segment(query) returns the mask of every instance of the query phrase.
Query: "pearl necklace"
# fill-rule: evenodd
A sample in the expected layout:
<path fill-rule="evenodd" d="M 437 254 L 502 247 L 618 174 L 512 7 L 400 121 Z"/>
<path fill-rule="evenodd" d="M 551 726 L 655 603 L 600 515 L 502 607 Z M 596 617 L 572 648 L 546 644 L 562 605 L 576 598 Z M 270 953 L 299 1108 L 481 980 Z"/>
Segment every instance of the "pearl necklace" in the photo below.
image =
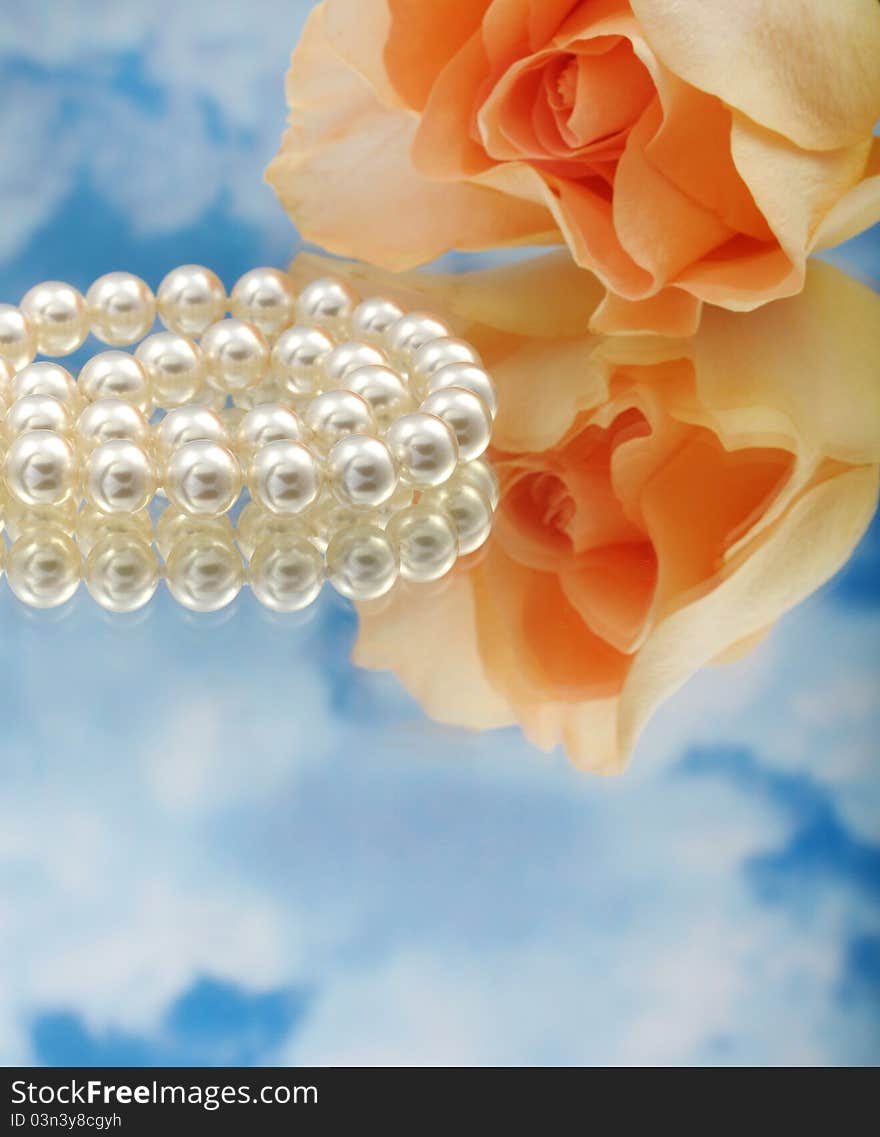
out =
<path fill-rule="evenodd" d="M 4 460 L 3 518 L 11 546 L 6 557 L 6 578 L 19 599 L 38 608 L 63 604 L 83 579 L 96 602 L 112 611 L 131 611 L 148 602 L 163 576 L 174 598 L 192 610 L 211 611 L 230 603 L 246 579 L 258 600 L 277 611 L 295 611 L 314 601 L 325 578 L 347 598 L 364 600 L 383 596 L 397 580 L 433 581 L 446 574 L 459 556 L 479 549 L 490 531 L 499 488 L 484 455 L 497 405 L 493 384 L 474 349 L 434 316 L 403 311 L 384 296 L 361 300 L 347 282 L 330 278 L 313 281 L 297 294 L 288 275 L 271 268 L 256 268 L 239 279 L 228 298 L 220 279 L 205 267 L 186 265 L 169 272 L 154 295 L 143 281 L 129 273 L 113 272 L 95 281 L 84 297 L 67 283 L 47 282 L 30 289 L 18 307 L 0 304 L 0 409 Z M 84 363 L 77 380 L 60 364 L 34 356 L 62 356 L 79 349 L 89 333 L 115 349 L 141 341 L 134 352 L 103 350 Z M 153 526 L 153 497 L 169 502 Z M 157 313 L 166 330 L 151 333 Z"/>

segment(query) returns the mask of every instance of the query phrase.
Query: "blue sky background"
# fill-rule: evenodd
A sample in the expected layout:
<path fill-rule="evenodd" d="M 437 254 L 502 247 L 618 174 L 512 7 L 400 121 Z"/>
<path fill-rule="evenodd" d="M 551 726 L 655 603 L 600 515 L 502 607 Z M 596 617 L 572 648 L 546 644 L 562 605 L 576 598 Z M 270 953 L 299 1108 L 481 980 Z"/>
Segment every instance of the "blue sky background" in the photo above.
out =
<path fill-rule="evenodd" d="M 81 591 L 62 611 L 30 613 L 0 585 L 0 1061 L 57 1064 L 876 1064 L 880 1058 L 880 585 L 880 528 L 875 524 L 848 568 L 739 665 L 702 673 L 664 707 L 647 730 L 629 773 L 610 782 L 577 774 L 560 754 L 540 755 L 513 730 L 477 736 L 432 725 L 390 677 L 357 671 L 347 661 L 356 626 L 351 610 L 328 594 L 306 618 L 274 618 L 243 594 L 229 611 L 199 618 L 176 607 L 164 593 L 135 618 L 106 616 Z M 124 266 L 156 284 L 168 267 L 187 260 L 211 264 L 229 283 L 255 263 L 286 264 L 299 241 L 261 176 L 284 126 L 283 72 L 308 4 L 277 0 L 126 3 L 1 1 L 0 64 L 0 298 L 14 300 L 40 278 L 64 278 L 83 288 L 99 273 Z M 880 245 L 875 231 L 835 254 L 837 261 L 878 285 Z"/>

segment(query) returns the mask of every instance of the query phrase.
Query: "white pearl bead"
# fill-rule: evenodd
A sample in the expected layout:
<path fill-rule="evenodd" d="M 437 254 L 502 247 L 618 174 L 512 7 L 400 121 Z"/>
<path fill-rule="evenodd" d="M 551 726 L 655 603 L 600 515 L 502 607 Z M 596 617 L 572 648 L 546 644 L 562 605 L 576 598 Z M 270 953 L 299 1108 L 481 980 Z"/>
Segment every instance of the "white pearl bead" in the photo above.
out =
<path fill-rule="evenodd" d="M 299 611 L 312 603 L 320 593 L 324 579 L 323 558 L 309 541 L 302 537 L 291 536 L 284 538 L 266 538 L 255 549 L 248 568 L 248 581 L 255 596 L 260 603 L 274 611 L 283 612 Z"/>
<path fill-rule="evenodd" d="M 164 509 L 157 520 L 155 531 L 156 544 L 163 557 L 167 560 L 173 550 L 181 543 L 193 537 L 216 540 L 230 545 L 235 537 L 235 532 L 228 516 L 224 515 L 214 517 L 196 516 L 183 512 L 172 505 Z"/>
<path fill-rule="evenodd" d="M 131 403 L 147 416 L 152 412 L 153 400 L 149 376 L 139 360 L 128 353 L 114 350 L 98 353 L 86 362 L 80 371 L 78 379 L 78 389 L 82 397 L 90 402 L 106 398 L 118 398 Z"/>
<path fill-rule="evenodd" d="M 49 395 L 62 402 L 73 410 L 77 408 L 81 401 L 76 382 L 68 371 L 62 365 L 52 362 L 40 361 L 28 365 L 18 372 L 13 381 L 12 394 L 15 400 L 34 394 Z"/>
<path fill-rule="evenodd" d="M 353 525 L 370 524 L 381 528 L 379 513 L 351 507 L 342 503 L 326 486 L 303 520 L 309 527 L 309 535 L 317 547 L 323 552 L 336 533 Z"/>
<path fill-rule="evenodd" d="M 401 478 L 410 484 L 420 487 L 436 486 L 447 480 L 455 470 L 458 457 L 458 450 L 454 432 L 447 423 L 433 415 L 416 412 L 401 417 L 391 424 L 385 435 L 386 441 L 399 466 Z"/>
<path fill-rule="evenodd" d="M 253 269 L 243 275 L 234 286 L 230 295 L 230 310 L 234 316 L 255 326 L 270 340 L 275 339 L 279 333 L 293 322 L 296 304 L 296 292 L 288 275 L 274 268 L 262 267 Z"/>
<path fill-rule="evenodd" d="M 351 334 L 357 339 L 369 342 L 381 343 L 385 334 L 393 323 L 403 315 L 402 309 L 389 299 L 379 296 L 367 298 L 358 304 L 351 316 Z"/>
<path fill-rule="evenodd" d="M 305 424 L 312 434 L 316 446 L 325 452 L 341 438 L 351 433 L 369 433 L 377 428 L 375 417 L 368 403 L 354 392 L 346 390 L 333 390 L 317 395 L 307 407 L 304 417 Z"/>
<path fill-rule="evenodd" d="M 387 328 L 384 339 L 385 346 L 391 358 L 404 367 L 409 367 L 415 352 L 424 344 L 434 339 L 451 337 L 452 331 L 444 322 L 429 314 L 421 312 L 411 312 L 402 316 Z"/>
<path fill-rule="evenodd" d="M 325 389 L 345 387 L 344 381 L 347 374 L 355 369 L 372 364 L 380 365 L 388 363 L 387 356 L 378 348 L 369 344 L 352 341 L 346 341 L 334 347 L 323 360 L 322 367 L 326 378 Z"/>
<path fill-rule="evenodd" d="M 6 572 L 9 585 L 16 597 L 28 606 L 43 609 L 56 607 L 66 602 L 76 592 L 81 576 L 81 558 L 76 544 L 70 536 L 57 527 L 26 532 L 14 542 L 8 554 Z"/>
<path fill-rule="evenodd" d="M 256 501 L 250 501 L 241 511 L 238 517 L 236 528 L 236 539 L 239 547 L 245 557 L 250 559 L 257 545 L 264 541 L 290 537 L 311 537 L 314 530 L 311 520 L 314 506 L 302 515 L 272 514 Z"/>
<path fill-rule="evenodd" d="M 493 517 L 493 511 L 490 500 L 472 484 L 456 478 L 426 494 L 426 503 L 442 510 L 452 519 L 458 535 L 460 555 L 464 556 L 473 552 L 483 544 L 491 532 Z"/>
<path fill-rule="evenodd" d="M 333 347 L 333 340 L 323 331 L 318 328 L 296 326 L 283 331 L 272 349 L 272 375 L 284 390 L 292 396 L 308 396 L 317 393 L 321 388 L 323 379 L 322 364 Z"/>
<path fill-rule="evenodd" d="M 53 505 L 65 501 L 74 490 L 78 471 L 76 453 L 70 441 L 62 435 L 49 430 L 37 430 L 18 436 L 10 444 L 5 463 L 7 485 L 10 493 L 25 506 Z"/>
<path fill-rule="evenodd" d="M 349 599 L 364 600 L 374 599 L 387 593 L 396 581 L 399 569 L 398 553 L 393 543 L 382 529 L 371 525 L 356 525 L 338 532 L 330 541 L 325 556 L 327 578 L 338 592 Z"/>
<path fill-rule="evenodd" d="M 170 501 L 184 512 L 202 516 L 218 516 L 231 508 L 240 493 L 242 483 L 240 466 L 236 456 L 223 446 L 208 440 L 188 441 L 173 451 L 165 466 L 164 489 Z"/>
<path fill-rule="evenodd" d="M 105 610 L 120 613 L 136 611 L 146 605 L 155 593 L 159 580 L 159 568 L 156 556 L 149 542 L 133 533 L 111 533 L 101 538 L 88 553 L 84 568 L 84 580 L 90 595 Z"/>
<path fill-rule="evenodd" d="M 8 405 L 12 398 L 12 382 L 16 372 L 12 365 L 0 355 L 0 399 Z"/>
<path fill-rule="evenodd" d="M 387 445 L 381 440 L 365 434 L 353 434 L 340 439 L 331 449 L 326 460 L 326 472 L 331 489 L 340 502 L 354 508 L 376 508 L 389 500 L 397 485 L 398 476 L 395 462 Z"/>
<path fill-rule="evenodd" d="M 160 461 L 165 462 L 173 451 L 186 443 L 199 440 L 212 441 L 225 447 L 229 445 L 229 437 L 225 426 L 218 413 L 207 407 L 189 405 L 171 409 L 155 427 L 155 444 Z"/>
<path fill-rule="evenodd" d="M 198 337 L 226 314 L 227 302 L 225 288 L 217 275 L 207 268 L 197 265 L 184 265 L 170 271 L 162 281 L 157 292 L 158 307 L 160 319 L 170 331 L 189 337 Z"/>
<path fill-rule="evenodd" d="M 491 439 L 492 419 L 488 408 L 481 398 L 472 391 L 464 388 L 450 387 L 438 389 L 426 398 L 419 409 L 442 419 L 455 431 L 460 459 L 464 461 L 474 460 L 485 452 Z"/>
<path fill-rule="evenodd" d="M 371 407 L 379 427 L 383 429 L 389 425 L 393 419 L 413 408 L 413 401 L 408 389 L 398 374 L 388 366 L 378 365 L 367 365 L 348 372 L 344 381 L 344 387 L 361 396 Z"/>
<path fill-rule="evenodd" d="M 16 372 L 33 360 L 37 350 L 36 335 L 33 328 L 18 307 L 7 304 L 0 304 L 0 358 L 7 362 Z"/>
<path fill-rule="evenodd" d="M 493 382 L 487 372 L 479 365 L 464 362 L 446 364 L 435 371 L 428 380 L 426 390 L 429 395 L 438 390 L 453 386 L 470 390 L 481 398 L 488 408 L 493 419 L 497 412 L 497 398 Z"/>
<path fill-rule="evenodd" d="M 89 329 L 89 319 L 85 301 L 80 292 L 65 282 L 49 281 L 37 285 L 28 291 L 22 299 L 20 306 L 22 312 L 35 332 L 38 352 L 50 356 L 66 355 L 76 350 L 86 339 Z"/>
<path fill-rule="evenodd" d="M 454 565 L 459 553 L 458 535 L 453 522 L 443 511 L 421 503 L 398 512 L 389 520 L 386 531 L 399 550 L 401 577 L 407 580 L 421 582 L 434 581 L 445 575 Z"/>
<path fill-rule="evenodd" d="M 136 537 L 147 544 L 151 543 L 153 530 L 151 517 L 148 510 L 144 509 L 131 513 L 104 513 L 91 504 L 87 502 L 76 516 L 76 538 L 83 555 L 87 557 L 94 546 L 109 536 L 123 535 Z"/>
<path fill-rule="evenodd" d="M 245 413 L 239 424 L 235 434 L 235 448 L 241 460 L 245 463 L 249 461 L 257 449 L 271 442 L 284 440 L 298 442 L 303 440 L 304 429 L 297 414 L 290 408 L 278 403 L 266 403 L 258 406 Z"/>
<path fill-rule="evenodd" d="M 141 411 L 122 399 L 109 398 L 97 400 L 86 407 L 79 416 L 76 423 L 76 437 L 87 453 L 96 446 L 114 439 L 120 439 L 132 442 L 145 449 L 149 449 L 152 439 L 151 431 L 148 421 Z"/>
<path fill-rule="evenodd" d="M 146 338 L 135 351 L 135 358 L 142 365 L 151 383 L 153 400 L 157 405 L 166 409 L 182 405 L 194 399 L 204 388 L 205 370 L 201 348 L 194 341 L 180 334 L 168 331 L 156 333 Z"/>
<path fill-rule="evenodd" d="M 73 426 L 73 418 L 68 407 L 52 396 L 46 395 L 28 395 L 13 403 L 6 415 L 5 426 L 11 438 L 29 431 L 38 430 L 48 430 L 69 436 Z"/>
<path fill-rule="evenodd" d="M 11 541 L 15 541 L 24 533 L 34 531 L 44 531 L 51 528 L 57 528 L 71 535 L 76 531 L 78 522 L 77 504 L 72 496 L 60 503 L 40 506 L 26 506 L 10 495 L 5 507 L 5 527 Z"/>
<path fill-rule="evenodd" d="M 103 513 L 135 512 L 144 508 L 150 501 L 156 489 L 156 471 L 151 458 L 141 447 L 125 439 L 113 439 L 94 448 L 88 457 L 86 465 L 85 490 L 87 500 Z"/>
<path fill-rule="evenodd" d="M 418 388 L 423 390 L 432 376 L 442 367 L 454 363 L 466 363 L 481 367 L 482 361 L 473 347 L 463 340 L 450 337 L 428 341 L 413 353 L 410 368 L 410 381 Z"/>
<path fill-rule="evenodd" d="M 207 533 L 196 532 L 179 542 L 171 551 L 166 564 L 165 577 L 169 590 L 176 601 L 192 611 L 213 612 L 227 606 L 238 594 L 244 581 L 244 568 L 240 555 L 232 544 Z"/>
<path fill-rule="evenodd" d="M 500 485 L 494 469 L 485 457 L 461 464 L 454 475 L 454 480 L 468 483 L 474 486 L 488 500 L 493 511 L 497 508 L 500 497 Z"/>
<path fill-rule="evenodd" d="M 148 285 L 140 278 L 128 272 L 110 272 L 97 279 L 88 290 L 85 297 L 92 332 L 98 340 L 115 345 L 125 345 L 133 343 L 142 338 L 151 328 L 156 318 L 156 300 Z"/>
<path fill-rule="evenodd" d="M 215 390 L 227 393 L 235 393 L 255 386 L 267 375 L 270 357 L 269 346 L 263 334 L 254 326 L 234 318 L 227 318 L 211 326 L 202 336 L 201 345 L 205 363 L 206 382 Z"/>
<path fill-rule="evenodd" d="M 334 278 L 322 278 L 311 282 L 301 291 L 296 308 L 297 320 L 301 323 L 313 323 L 333 329 L 338 329 L 348 323 L 359 299 L 354 289 L 344 281 Z"/>
<path fill-rule="evenodd" d="M 308 447 L 296 441 L 275 441 L 261 447 L 255 452 L 248 468 L 247 483 L 252 498 L 270 512 L 278 514 L 299 514 L 306 510 L 317 498 L 322 482 L 321 471 Z"/>

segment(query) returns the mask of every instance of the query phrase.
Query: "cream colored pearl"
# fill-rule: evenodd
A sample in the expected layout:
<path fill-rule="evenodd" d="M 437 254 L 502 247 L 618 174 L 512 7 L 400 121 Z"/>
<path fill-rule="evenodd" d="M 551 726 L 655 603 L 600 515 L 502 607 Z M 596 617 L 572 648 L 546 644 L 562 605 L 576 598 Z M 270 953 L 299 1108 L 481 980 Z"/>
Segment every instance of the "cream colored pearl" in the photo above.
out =
<path fill-rule="evenodd" d="M 460 556 L 470 554 L 484 544 L 492 529 L 493 511 L 490 501 L 476 486 L 456 477 L 425 495 L 426 504 L 439 508 L 452 519 L 458 535 Z"/>
<path fill-rule="evenodd" d="M 351 329 L 353 337 L 359 340 L 381 344 L 386 333 L 392 324 L 403 315 L 403 311 L 392 300 L 379 296 L 364 299 L 355 309 L 351 318 Z"/>
<path fill-rule="evenodd" d="M 189 442 L 200 440 L 211 441 L 225 447 L 229 446 L 229 435 L 219 414 L 207 407 L 188 405 L 172 409 L 155 427 L 155 441 L 157 453 L 161 462 L 166 462 L 174 450 Z"/>
<path fill-rule="evenodd" d="M 96 543 L 87 556 L 84 569 L 84 579 L 90 595 L 104 609 L 119 613 L 135 611 L 147 604 L 157 589 L 160 574 L 156 556 L 149 543 L 133 533 L 113 533 L 106 535 Z"/>
<path fill-rule="evenodd" d="M 180 543 L 193 537 L 216 540 L 230 545 L 236 535 L 228 515 L 215 517 L 195 516 L 181 511 L 172 505 L 163 510 L 157 521 L 155 532 L 156 543 L 163 558 L 168 559 L 173 549 Z"/>
<path fill-rule="evenodd" d="M 135 352 L 135 357 L 145 371 L 151 383 L 153 400 L 159 406 L 165 409 L 176 407 L 195 399 L 205 387 L 205 368 L 201 349 L 193 340 L 174 332 L 167 331 L 156 333 L 144 339 Z"/>
<path fill-rule="evenodd" d="M 323 552 L 337 532 L 357 524 L 369 524 L 381 527 L 378 512 L 357 510 L 340 502 L 332 492 L 325 487 L 317 500 L 302 520 L 309 528 L 308 534 L 318 548 Z"/>
<path fill-rule="evenodd" d="M 311 506 L 318 496 L 322 480 L 321 471 L 308 447 L 296 441 L 275 441 L 260 447 L 253 455 L 247 472 L 247 485 L 253 499 L 272 513 L 283 514 L 300 514 Z"/>
<path fill-rule="evenodd" d="M 436 486 L 447 480 L 455 470 L 458 458 L 458 450 L 454 432 L 448 424 L 434 415 L 415 412 L 398 418 L 386 431 L 385 438 L 389 448 L 399 466 L 401 478 L 410 484 L 420 487 Z"/>
<path fill-rule="evenodd" d="M 89 455 L 86 465 L 85 489 L 86 497 L 95 507 L 105 513 L 135 512 L 143 508 L 150 502 L 156 489 L 156 471 L 151 458 L 143 449 L 132 442 L 122 439 L 114 439 L 97 446 Z"/>
<path fill-rule="evenodd" d="M 113 350 L 96 354 L 83 365 L 78 378 L 78 389 L 82 397 L 91 402 L 106 398 L 117 398 L 129 402 L 147 416 L 152 412 L 153 398 L 149 376 L 139 360 L 128 353 L 121 351 Z"/>
<path fill-rule="evenodd" d="M 463 463 L 459 466 L 453 480 L 457 482 L 464 482 L 473 486 L 482 493 L 489 503 L 493 511 L 497 508 L 500 498 L 500 487 L 497 475 L 494 469 L 485 457 L 476 460 Z"/>
<path fill-rule="evenodd" d="M 398 578 L 399 564 L 397 551 L 393 543 L 382 529 L 371 525 L 356 525 L 338 532 L 328 544 L 325 556 L 327 578 L 338 592 L 349 599 L 360 600 L 374 599 L 388 592 Z"/>
<path fill-rule="evenodd" d="M 183 511 L 200 516 L 218 516 L 231 508 L 240 493 L 242 482 L 240 465 L 235 455 L 218 443 L 206 440 L 187 442 L 173 451 L 165 466 L 164 489 L 170 501 Z"/>
<path fill-rule="evenodd" d="M 53 505 L 65 501 L 75 489 L 78 470 L 75 450 L 67 438 L 52 431 L 38 430 L 18 436 L 10 444 L 5 463 L 7 485 L 11 494 L 25 506 Z"/>
<path fill-rule="evenodd" d="M 293 410 L 294 399 L 273 379 L 269 376 L 256 386 L 247 390 L 236 393 L 233 397 L 234 406 L 244 412 L 272 403 L 279 403 L 290 404 Z"/>
<path fill-rule="evenodd" d="M 335 329 L 343 328 L 349 321 L 359 299 L 354 289 L 343 280 L 327 277 L 310 282 L 301 292 L 297 302 L 296 311 L 298 323 L 311 323 Z"/>
<path fill-rule="evenodd" d="M 206 381 L 213 389 L 228 393 L 235 393 L 255 386 L 267 375 L 270 357 L 269 346 L 263 334 L 254 326 L 234 318 L 228 318 L 212 325 L 204 334 L 201 343 L 205 364 Z"/>
<path fill-rule="evenodd" d="M 346 390 L 331 390 L 316 396 L 307 407 L 304 417 L 305 424 L 311 432 L 316 446 L 323 451 L 329 450 L 339 439 L 353 433 L 369 433 L 377 428 L 375 417 L 368 403 L 354 392 Z"/>
<path fill-rule="evenodd" d="M 5 506 L 5 526 L 11 540 L 15 541 L 24 533 L 37 530 L 41 531 L 51 528 L 58 528 L 67 533 L 72 534 L 76 531 L 78 518 L 76 501 L 71 496 L 63 502 L 45 506 L 26 506 L 10 495 Z"/>
<path fill-rule="evenodd" d="M 323 379 L 322 363 L 333 348 L 333 340 L 320 328 L 296 326 L 283 331 L 272 350 L 272 374 L 283 390 L 293 396 L 311 396 L 321 389 Z"/>
<path fill-rule="evenodd" d="M 127 440 L 145 449 L 149 449 L 152 443 L 152 433 L 145 415 L 136 407 L 122 399 L 105 397 L 90 404 L 80 413 L 76 423 L 76 437 L 86 452 L 90 452 L 94 447 L 115 439 Z"/>
<path fill-rule="evenodd" d="M 81 401 L 76 382 L 68 371 L 61 365 L 53 362 L 42 361 L 29 364 L 17 373 L 12 383 L 12 393 L 15 401 L 31 394 L 51 395 L 73 410 L 77 409 Z"/>
<path fill-rule="evenodd" d="M 260 603 L 274 611 L 283 612 L 299 611 L 312 603 L 320 593 L 324 579 L 323 558 L 310 542 L 302 536 L 265 538 L 255 549 L 248 568 L 248 580 L 254 595 Z"/>
<path fill-rule="evenodd" d="M 18 307 L 7 304 L 0 304 L 0 359 L 4 360 L 15 372 L 34 360 L 37 349 L 36 333 L 30 323 Z"/>
<path fill-rule="evenodd" d="M 406 580 L 421 582 L 434 581 L 445 575 L 454 565 L 459 553 L 458 535 L 453 521 L 442 510 L 420 503 L 397 513 L 389 520 L 386 532 L 399 551 L 401 577 Z"/>
<path fill-rule="evenodd" d="M 463 340 L 451 337 L 432 340 L 424 344 L 412 354 L 410 369 L 410 382 L 421 391 L 425 389 L 429 380 L 441 367 L 455 363 L 466 363 L 481 367 L 481 359 L 473 347 Z"/>
<path fill-rule="evenodd" d="M 7 406 L 12 400 L 12 383 L 16 372 L 11 364 L 0 356 L 0 398 Z"/>
<path fill-rule="evenodd" d="M 481 367 L 475 364 L 463 362 L 445 364 L 434 372 L 427 382 L 426 393 L 430 395 L 438 390 L 450 387 L 458 387 L 470 390 L 483 400 L 488 408 L 493 419 L 497 413 L 497 398 L 493 382 L 487 372 Z"/>
<path fill-rule="evenodd" d="M 226 314 L 227 300 L 224 286 L 217 275 L 209 269 L 198 265 L 184 265 L 170 271 L 162 281 L 157 292 L 158 309 L 161 320 L 170 331 L 189 337 L 198 337 Z"/>
<path fill-rule="evenodd" d="M 354 508 L 377 508 L 389 500 L 397 485 L 398 476 L 395 462 L 387 445 L 381 440 L 365 434 L 352 434 L 341 439 L 330 449 L 326 464 L 327 477 L 332 491 L 339 501 Z"/>
<path fill-rule="evenodd" d="M 156 317 L 156 299 L 147 284 L 140 278 L 128 272 L 110 272 L 100 277 L 90 286 L 85 297 L 92 332 L 98 340 L 115 345 L 128 345 L 142 338 L 152 327 Z"/>
<path fill-rule="evenodd" d="M 421 312 L 410 312 L 402 316 L 387 328 L 384 338 L 384 345 L 392 360 L 404 367 L 409 367 L 415 352 L 426 343 L 439 338 L 448 338 L 452 336 L 451 330 L 444 322 L 429 314 Z"/>
<path fill-rule="evenodd" d="M 28 606 L 43 609 L 57 607 L 72 597 L 79 584 L 81 573 L 81 558 L 75 541 L 58 527 L 28 531 L 15 540 L 8 554 L 6 572 L 9 585 L 17 598 Z"/>
<path fill-rule="evenodd" d="M 378 365 L 367 365 L 348 372 L 344 380 L 344 387 L 361 396 L 371 408 L 380 429 L 384 429 L 397 417 L 413 408 L 413 401 L 408 389 L 397 373 L 388 366 Z"/>
<path fill-rule="evenodd" d="M 77 541 L 84 556 L 88 556 L 94 546 L 107 537 L 119 535 L 133 536 L 149 545 L 152 538 L 152 522 L 148 509 L 142 509 L 132 513 L 104 513 L 87 501 L 76 517 L 75 524 Z"/>
<path fill-rule="evenodd" d="M 232 602 L 238 594 L 244 582 L 244 567 L 240 555 L 231 542 L 221 540 L 206 533 L 197 532 L 179 542 L 171 551 L 166 564 L 165 577 L 169 590 L 176 601 L 190 610 L 201 612 L 217 611 Z"/>
<path fill-rule="evenodd" d="M 78 290 L 63 282 L 49 281 L 37 285 L 28 291 L 22 299 L 20 306 L 22 312 L 35 332 L 38 352 L 50 356 L 66 355 L 76 350 L 85 340 L 89 331 L 89 319 L 85 300 Z"/>
<path fill-rule="evenodd" d="M 256 407 L 247 412 L 241 420 L 235 434 L 235 449 L 243 463 L 248 463 L 256 450 L 270 442 L 286 440 L 298 442 L 303 440 L 304 430 L 299 418 L 293 410 L 279 403 L 267 403 Z"/>
<path fill-rule="evenodd" d="M 388 361 L 384 353 L 378 348 L 369 344 L 352 341 L 346 341 L 334 347 L 323 360 L 322 366 L 326 380 L 324 386 L 327 390 L 346 386 L 344 381 L 347 374 L 357 368 L 369 365 L 387 365 Z"/>
<path fill-rule="evenodd" d="M 250 558 L 258 544 L 265 540 L 290 537 L 309 537 L 313 535 L 314 529 L 311 519 L 314 507 L 300 515 L 274 514 L 265 509 L 257 502 L 251 500 L 240 512 L 236 527 L 236 539 L 239 547 L 245 557 Z"/>
<path fill-rule="evenodd" d="M 253 269 L 243 275 L 234 286 L 230 295 L 230 310 L 234 316 L 255 326 L 271 341 L 293 322 L 296 304 L 296 292 L 288 275 L 274 268 L 261 267 Z"/>
<path fill-rule="evenodd" d="M 69 435 L 73 427 L 73 419 L 68 407 L 52 396 L 46 395 L 28 395 L 14 402 L 6 415 L 5 423 L 9 436 L 13 437 L 34 430 L 47 430 Z"/>
<path fill-rule="evenodd" d="M 472 391 L 465 388 L 449 387 L 438 389 L 426 398 L 419 409 L 423 412 L 435 415 L 447 423 L 454 431 L 458 445 L 459 456 L 462 461 L 471 461 L 481 456 L 487 448 L 491 439 L 492 427 L 492 418 L 488 408 L 481 398 Z"/>
<path fill-rule="evenodd" d="M 377 510 L 375 523 L 385 528 L 388 522 L 393 515 L 411 506 L 414 502 L 416 492 L 412 486 L 398 480 L 398 484 L 390 498 Z"/>

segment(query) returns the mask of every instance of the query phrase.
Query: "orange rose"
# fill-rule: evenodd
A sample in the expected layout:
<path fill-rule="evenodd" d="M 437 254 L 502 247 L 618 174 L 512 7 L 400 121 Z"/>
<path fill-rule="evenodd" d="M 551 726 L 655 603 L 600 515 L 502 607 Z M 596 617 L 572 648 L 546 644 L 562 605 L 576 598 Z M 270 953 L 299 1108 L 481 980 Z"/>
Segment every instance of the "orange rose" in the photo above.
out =
<path fill-rule="evenodd" d="M 812 265 L 803 294 L 742 316 L 710 310 L 692 340 L 578 335 L 596 300 L 593 278 L 556 254 L 507 269 L 457 276 L 411 274 L 397 278 L 363 266 L 335 265 L 365 293 L 384 292 L 411 306 L 434 308 L 477 345 L 496 379 L 499 401 L 493 456 L 503 489 L 495 527 L 481 558 L 441 588 L 402 587 L 380 611 L 364 605 L 354 659 L 365 667 L 390 668 L 433 716 L 445 722 L 480 728 L 518 722 L 533 741 L 546 749 L 562 742 L 575 762 L 599 771 L 620 769 L 649 713 L 703 664 L 740 653 L 844 564 L 875 509 L 880 453 L 880 297 L 825 264 Z M 292 270 L 303 279 L 328 269 L 327 261 L 303 255 Z"/>
<path fill-rule="evenodd" d="M 742 311 L 801 290 L 808 252 L 839 241 L 880 218 L 880 143 L 870 135 L 880 112 L 880 8 L 875 0 L 560 0 L 326 0 L 311 15 L 287 76 L 292 125 L 266 175 L 305 237 L 331 250 L 398 270 L 424 263 L 449 249 L 566 242 L 578 265 L 596 272 L 609 293 L 594 315 L 594 330 L 653 330 L 680 335 L 696 329 L 702 302 Z"/>

